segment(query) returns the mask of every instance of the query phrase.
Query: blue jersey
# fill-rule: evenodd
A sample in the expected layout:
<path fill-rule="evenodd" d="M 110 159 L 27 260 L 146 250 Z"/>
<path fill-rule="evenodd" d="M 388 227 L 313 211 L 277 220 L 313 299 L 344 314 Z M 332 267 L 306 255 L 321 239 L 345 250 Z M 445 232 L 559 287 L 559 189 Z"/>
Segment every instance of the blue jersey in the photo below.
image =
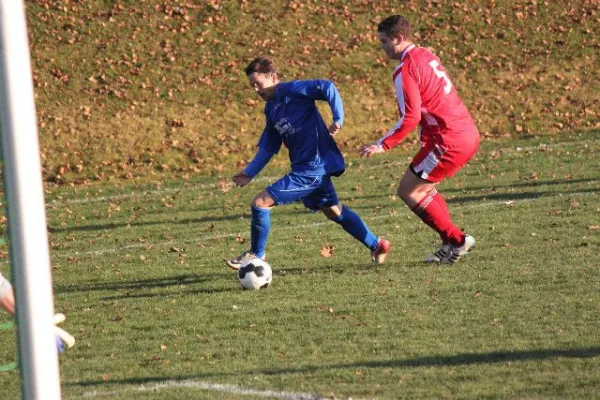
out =
<path fill-rule="evenodd" d="M 345 169 L 344 159 L 315 104 L 316 100 L 327 101 L 332 111 L 333 122 L 343 125 L 344 112 L 341 97 L 333 82 L 325 80 L 281 82 L 277 85 L 274 97 L 265 104 L 266 125 L 258 144 L 259 148 L 271 154 L 277 153 L 283 143 L 288 149 L 292 172 L 304 175 L 340 175 Z"/>

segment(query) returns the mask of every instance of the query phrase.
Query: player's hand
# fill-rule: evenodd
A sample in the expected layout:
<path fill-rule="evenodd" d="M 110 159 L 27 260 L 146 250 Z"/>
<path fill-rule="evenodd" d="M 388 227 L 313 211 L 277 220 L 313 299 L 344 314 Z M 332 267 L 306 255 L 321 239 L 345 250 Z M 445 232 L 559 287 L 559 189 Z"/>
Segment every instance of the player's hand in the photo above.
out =
<path fill-rule="evenodd" d="M 333 136 L 338 133 L 341 128 L 341 125 L 338 123 L 334 123 L 330 125 L 328 129 L 330 134 Z"/>
<path fill-rule="evenodd" d="M 375 143 L 373 144 L 368 144 L 361 147 L 359 152 L 361 157 L 370 157 L 375 154 L 384 152 L 384 149 L 379 146 L 379 145 Z"/>
<path fill-rule="evenodd" d="M 251 180 L 244 172 L 241 172 L 235 175 L 234 175 L 232 179 L 235 184 L 239 187 L 243 187 L 247 185 Z"/>

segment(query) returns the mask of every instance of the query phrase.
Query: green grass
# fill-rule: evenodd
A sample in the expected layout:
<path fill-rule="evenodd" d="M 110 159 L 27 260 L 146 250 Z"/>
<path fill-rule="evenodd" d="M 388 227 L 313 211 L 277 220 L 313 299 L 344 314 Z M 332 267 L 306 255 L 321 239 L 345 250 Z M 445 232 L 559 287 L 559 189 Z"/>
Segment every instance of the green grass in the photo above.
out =
<path fill-rule="evenodd" d="M 312 394 L 324 397 L 393 399 L 398 398 L 597 398 L 600 381 L 600 308 L 599 170 L 600 133 L 505 141 L 486 140 L 476 158 L 454 178 L 441 185 L 455 221 L 478 239 L 476 250 L 454 266 L 426 266 L 419 260 L 437 245 L 437 237 L 394 196 L 395 186 L 414 149 L 402 150 L 364 161 L 350 156 L 348 172 L 335 182 L 341 199 L 362 216 L 375 233 L 389 237 L 395 246 L 386 265 L 371 265 L 368 251 L 321 215 L 310 214 L 297 204 L 274 209 L 267 257 L 275 272 L 272 287 L 260 292 L 241 291 L 235 275 L 224 266 L 223 259 L 249 248 L 249 203 L 253 196 L 283 171 L 270 167 L 246 189 L 230 188 L 223 176 L 201 176 L 135 184 L 101 183 L 86 186 L 50 188 L 46 197 L 56 309 L 68 315 L 64 327 L 76 336 L 78 344 L 60 357 L 63 396 L 69 400 L 96 393 L 100 398 L 205 399 L 259 398 L 263 391 Z M 14 331 L 0 330 L 0 365 L 16 361 Z M 19 375 L 15 371 L 0 373 L 3 398 L 19 397 Z M 319 250 L 327 244 L 335 246 L 332 258 L 322 258 Z M 218 391 L 197 387 L 202 385 L 236 385 Z M 244 396 L 242 388 L 255 390 Z M 154 387 L 167 380 L 167 387 Z"/>

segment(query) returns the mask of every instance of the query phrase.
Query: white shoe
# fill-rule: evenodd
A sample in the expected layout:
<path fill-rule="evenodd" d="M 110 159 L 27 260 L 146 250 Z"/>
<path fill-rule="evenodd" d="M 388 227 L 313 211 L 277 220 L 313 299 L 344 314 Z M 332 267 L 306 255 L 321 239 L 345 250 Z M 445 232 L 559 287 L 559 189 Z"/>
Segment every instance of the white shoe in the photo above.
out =
<path fill-rule="evenodd" d="M 426 256 L 425 255 L 424 262 L 427 263 L 438 263 L 443 261 L 448 255 L 451 246 L 448 244 L 442 244 L 441 246 L 432 253 Z"/>
<path fill-rule="evenodd" d="M 450 245 L 449 251 L 446 257 L 442 261 L 442 263 L 452 264 L 459 260 L 463 256 L 469 252 L 469 251 L 475 247 L 475 238 L 469 235 L 465 236 L 464 244 L 461 246 L 454 246 Z"/>
<path fill-rule="evenodd" d="M 231 259 L 226 260 L 227 265 L 232 269 L 236 270 L 240 270 L 239 269 L 243 263 L 254 258 L 260 258 L 250 251 L 245 251 L 240 255 Z M 260 259 L 264 260 L 264 257 Z"/>

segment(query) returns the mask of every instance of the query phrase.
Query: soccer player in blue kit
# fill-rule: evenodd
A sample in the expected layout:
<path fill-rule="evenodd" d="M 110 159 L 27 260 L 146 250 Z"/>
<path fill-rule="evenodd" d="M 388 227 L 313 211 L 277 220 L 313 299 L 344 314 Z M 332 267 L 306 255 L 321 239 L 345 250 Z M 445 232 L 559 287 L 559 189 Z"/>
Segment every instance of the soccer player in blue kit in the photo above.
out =
<path fill-rule="evenodd" d="M 291 171 L 256 196 L 251 203 L 251 249 L 225 262 L 233 269 L 239 269 L 243 262 L 254 257 L 265 258 L 265 249 L 270 227 L 270 210 L 275 206 L 300 201 L 311 211 L 321 210 L 329 219 L 341 225 L 343 229 L 370 249 L 373 262 L 380 264 L 384 262 L 390 250 L 391 244 L 388 240 L 374 235 L 358 215 L 349 208 L 339 202 L 331 177 L 343 174 L 345 167 L 344 159 L 332 136 L 338 132 L 343 124 L 344 114 L 342 99 L 333 82 L 326 80 L 300 80 L 285 82 L 280 81 L 280 74 L 273 60 L 267 56 L 254 59 L 245 69 L 250 85 L 265 102 L 266 125 L 258 144 L 258 150 L 253 160 L 240 172 L 233 177 L 233 181 L 240 187 L 246 186 L 266 165 L 283 144 L 288 148 L 291 165 Z M 318 100 L 327 101 L 332 111 L 333 122 L 328 128 L 314 103 Z"/>

